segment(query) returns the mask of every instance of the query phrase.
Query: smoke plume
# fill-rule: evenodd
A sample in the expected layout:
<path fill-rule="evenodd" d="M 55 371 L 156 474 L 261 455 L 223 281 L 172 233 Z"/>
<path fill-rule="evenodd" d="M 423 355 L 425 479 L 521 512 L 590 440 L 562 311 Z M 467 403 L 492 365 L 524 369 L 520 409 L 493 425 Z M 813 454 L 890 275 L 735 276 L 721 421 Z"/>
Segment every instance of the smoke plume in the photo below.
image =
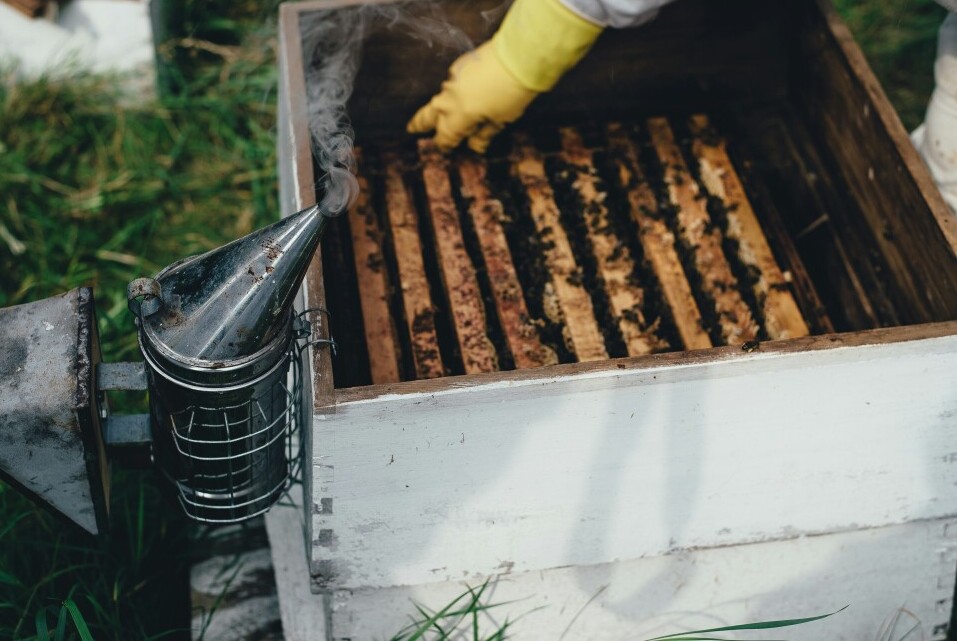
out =
<path fill-rule="evenodd" d="M 375 30 L 386 29 L 400 32 L 430 47 L 441 47 L 461 52 L 471 49 L 473 44 L 463 31 L 451 26 L 436 3 L 425 0 L 384 4 L 369 4 L 309 14 L 309 23 L 302 25 L 302 37 L 306 68 L 306 86 L 309 122 L 315 159 L 322 174 L 317 185 L 323 209 L 333 215 L 340 214 L 351 206 L 358 194 L 358 185 L 355 177 L 356 165 L 353 150 L 354 135 L 346 109 L 362 59 L 362 50 L 367 36 Z"/>

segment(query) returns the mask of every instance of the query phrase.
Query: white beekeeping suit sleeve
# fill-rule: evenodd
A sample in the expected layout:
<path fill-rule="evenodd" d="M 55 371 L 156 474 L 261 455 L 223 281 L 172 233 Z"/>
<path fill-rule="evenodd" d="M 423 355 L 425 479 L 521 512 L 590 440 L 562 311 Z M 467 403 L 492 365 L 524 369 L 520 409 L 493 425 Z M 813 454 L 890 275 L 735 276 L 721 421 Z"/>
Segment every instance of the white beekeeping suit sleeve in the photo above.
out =
<path fill-rule="evenodd" d="M 957 214 L 957 13 L 949 13 L 939 31 L 937 60 L 934 67 L 936 86 L 929 103 L 924 123 L 912 134 L 912 140 L 929 168 L 946 201 L 953 211 Z M 947 2 L 940 2 L 950 9 L 957 9 L 957 0 L 952 0 L 953 7 Z"/>
<path fill-rule="evenodd" d="M 636 26 L 654 19 L 660 7 L 674 0 L 561 0 L 562 4 L 573 12 L 595 24 L 605 27 L 619 28 Z"/>

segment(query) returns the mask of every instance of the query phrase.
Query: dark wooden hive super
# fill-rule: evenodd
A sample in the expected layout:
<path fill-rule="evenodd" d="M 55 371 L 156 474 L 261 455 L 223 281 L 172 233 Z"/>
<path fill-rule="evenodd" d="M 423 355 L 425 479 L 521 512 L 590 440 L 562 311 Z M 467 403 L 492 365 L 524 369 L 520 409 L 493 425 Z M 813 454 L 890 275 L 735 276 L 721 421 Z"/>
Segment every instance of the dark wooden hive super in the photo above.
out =
<path fill-rule="evenodd" d="M 332 329 L 344 355 L 335 364 L 336 388 L 644 354 L 957 319 L 957 277 L 953 224 L 904 132 L 846 30 L 826 3 L 742 1 L 718 4 L 685 0 L 669 5 L 655 22 L 641 29 L 606 32 L 591 54 L 494 146 L 487 161 L 459 153 L 450 161 L 401 132 L 407 117 L 436 90 L 456 52 L 426 48 L 402 30 L 373 22 L 349 111 L 362 149 L 359 204 L 324 250 Z M 492 32 L 476 5 L 447 3 L 448 19 L 478 42 Z M 317 174 L 299 152 L 300 200 L 306 204 Z M 310 49 L 310 22 L 331 18 L 325 9 L 299 13 L 305 48 Z M 298 51 L 293 66 L 314 64 L 312 51 Z M 347 1 L 327 11 L 355 11 Z M 304 100 L 304 87 L 289 87 L 293 96 Z M 296 144 L 308 145 L 301 128 Z"/>

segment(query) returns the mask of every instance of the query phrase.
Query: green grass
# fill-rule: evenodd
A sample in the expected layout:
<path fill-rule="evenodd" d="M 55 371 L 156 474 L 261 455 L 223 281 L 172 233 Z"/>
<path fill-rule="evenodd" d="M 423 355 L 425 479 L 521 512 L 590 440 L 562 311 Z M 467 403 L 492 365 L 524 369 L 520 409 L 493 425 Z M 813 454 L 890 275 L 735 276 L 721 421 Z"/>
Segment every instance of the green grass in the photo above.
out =
<path fill-rule="evenodd" d="M 155 105 L 128 109 L 110 78 L 81 77 L 65 82 L 43 81 L 13 85 L 11 72 L 0 72 L 0 307 L 29 302 L 84 284 L 96 287 L 98 323 L 104 351 L 110 360 L 137 359 L 132 319 L 126 308 L 124 285 L 135 276 L 149 275 L 175 259 L 212 248 L 277 218 L 275 138 L 275 3 L 219 2 L 170 3 L 172 22 L 188 40 L 164 50 L 170 61 L 163 69 L 163 83 L 172 90 Z M 0 488 L 0 639 L 87 638 L 122 640 L 184 637 L 189 593 L 186 578 L 191 529 L 166 505 L 150 472 L 121 472 L 114 475 L 113 529 L 108 540 L 94 541 L 65 526 L 9 489 Z M 837 4 L 856 35 L 909 128 L 920 122 L 931 86 L 936 29 L 944 13 L 930 0 L 837 0 Z M 422 611 L 403 638 L 442 638 L 437 626 L 447 628 L 452 609 L 434 620 L 435 612 Z M 456 625 L 471 626 L 476 601 Z"/>
<path fill-rule="evenodd" d="M 485 593 L 491 584 L 487 581 L 478 588 L 469 588 L 439 610 L 432 610 L 422 604 L 412 603 L 415 612 L 407 626 L 395 634 L 390 641 L 442 641 L 448 639 L 468 639 L 472 641 L 502 641 L 507 638 L 508 630 L 514 622 L 506 619 L 503 623 L 494 626 L 489 630 L 489 620 L 484 616 L 496 608 L 506 604 L 490 602 Z"/>
<path fill-rule="evenodd" d="M 922 122 L 928 99 L 933 88 L 933 64 L 936 53 L 937 30 L 947 12 L 932 0 L 832 0 L 849 26 L 906 127 L 911 130 Z"/>
<path fill-rule="evenodd" d="M 167 67 L 166 81 L 176 89 L 156 104 L 129 109 L 112 79 L 82 76 L 67 82 L 41 81 L 15 85 L 10 70 L 0 75 L 0 307 L 47 297 L 80 285 L 94 285 L 102 350 L 110 360 L 138 360 L 133 322 L 125 303 L 125 284 L 134 277 L 151 274 L 176 259 L 213 248 L 277 218 L 275 138 L 275 29 L 254 24 L 267 9 L 230 6 L 228 13 L 203 3 L 182 9 L 189 41 L 166 50 L 174 62 Z M 188 638 L 188 554 L 192 529 L 164 502 L 152 472 L 114 472 L 113 525 L 109 539 L 97 542 L 43 512 L 9 489 L 0 488 L 0 638 L 80 638 L 115 639 Z M 206 14 L 237 16 L 244 21 L 203 19 Z M 127 410 L 145 409 L 127 401 Z"/>

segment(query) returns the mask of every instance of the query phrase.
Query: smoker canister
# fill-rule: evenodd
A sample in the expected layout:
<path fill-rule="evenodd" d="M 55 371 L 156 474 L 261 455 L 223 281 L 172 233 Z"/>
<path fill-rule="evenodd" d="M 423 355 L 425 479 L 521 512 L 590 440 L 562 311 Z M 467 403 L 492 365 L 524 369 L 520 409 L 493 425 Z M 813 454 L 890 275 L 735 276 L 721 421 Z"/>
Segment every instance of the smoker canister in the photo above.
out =
<path fill-rule="evenodd" d="M 294 462 L 290 444 L 301 402 L 301 385 L 297 322 L 292 309 L 293 299 L 329 219 L 315 206 L 213 251 L 172 264 L 153 278 L 139 278 L 128 285 L 130 305 L 137 318 L 139 344 L 147 365 L 154 458 L 158 468 L 174 485 L 183 508 L 190 517 L 204 522 L 236 522 L 264 512 L 287 490 Z"/>

